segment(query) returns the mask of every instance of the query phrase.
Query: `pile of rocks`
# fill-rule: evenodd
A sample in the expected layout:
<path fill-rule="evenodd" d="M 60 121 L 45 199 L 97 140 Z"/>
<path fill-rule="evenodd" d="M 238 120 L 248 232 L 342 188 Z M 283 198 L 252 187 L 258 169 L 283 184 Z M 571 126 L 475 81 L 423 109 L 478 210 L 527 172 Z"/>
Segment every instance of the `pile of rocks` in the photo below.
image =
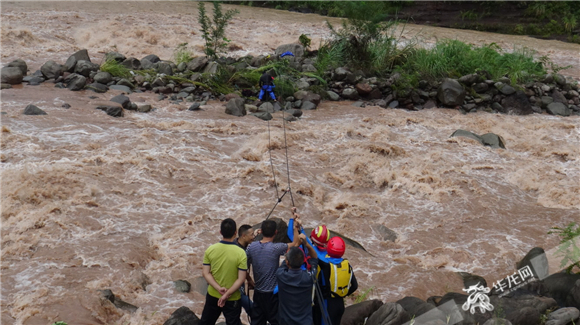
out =
<path fill-rule="evenodd" d="M 271 113 L 269 108 L 251 108 L 259 104 L 250 97 L 232 102 L 234 94 L 222 94 L 203 83 L 221 70 L 231 74 L 254 70 L 276 60 L 288 60 L 288 65 L 297 72 L 292 76 L 276 76 L 291 81 L 296 91 L 293 96 L 281 98 L 281 109 L 298 109 L 305 110 L 316 109 L 321 100 L 326 99 L 334 101 L 343 100 L 355 101 L 354 106 L 376 105 L 385 108 L 399 108 L 415 110 L 443 107 L 458 109 L 466 113 L 481 111 L 520 115 L 536 113 L 546 113 L 563 116 L 580 115 L 580 99 L 578 83 L 568 79 L 559 74 L 550 74 L 536 78 L 524 85 L 515 85 L 506 77 L 494 80 L 484 71 L 459 78 L 434 81 L 420 80 L 416 89 L 402 86 L 400 73 L 396 72 L 384 77 L 366 76 L 362 71 L 339 67 L 316 78 L 315 58 L 306 58 L 303 46 L 296 44 L 286 44 L 278 47 L 273 55 L 247 56 L 240 58 L 223 57 L 214 61 L 205 56 L 197 57 L 190 61 L 177 64 L 164 60 L 153 54 L 140 59 L 125 56 L 116 52 L 110 52 L 105 55 L 105 61 L 115 61 L 128 69 L 131 75 L 124 78 L 113 76 L 91 61 L 87 50 L 81 50 L 71 55 L 63 65 L 49 60 L 39 70 L 27 77 L 27 64 L 22 60 L 15 60 L 2 68 L 2 89 L 24 82 L 34 86 L 51 79 L 57 87 L 76 91 L 84 89 L 102 93 L 110 89 L 117 89 L 126 93 L 150 91 L 159 94 L 159 100 L 168 99 L 177 103 L 192 102 L 191 110 L 196 110 L 207 101 L 217 99 L 228 101 L 230 107 L 225 112 L 240 116 L 245 115 L 244 110 L 252 113 Z M 231 86 L 240 89 L 251 89 L 250 94 L 256 95 L 256 85 L 242 77 L 237 77 Z M 295 55 L 281 58 L 280 54 L 290 51 Z M 260 118 L 269 118 L 266 114 Z"/>

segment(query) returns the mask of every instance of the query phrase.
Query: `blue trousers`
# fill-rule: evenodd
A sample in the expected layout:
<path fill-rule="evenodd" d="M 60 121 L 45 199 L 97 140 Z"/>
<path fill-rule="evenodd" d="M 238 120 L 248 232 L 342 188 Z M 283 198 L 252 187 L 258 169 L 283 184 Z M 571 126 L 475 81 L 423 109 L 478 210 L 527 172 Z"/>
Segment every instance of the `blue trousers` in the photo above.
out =
<path fill-rule="evenodd" d="M 241 295 L 241 299 L 240 299 L 242 307 L 243 307 L 247 314 L 251 317 L 252 315 L 252 307 L 253 303 L 248 295 L 246 295 L 245 291 L 245 287 L 243 284 L 240 288 Z"/>
<path fill-rule="evenodd" d="M 276 100 L 276 97 L 273 91 L 273 88 L 276 86 L 270 85 L 263 85 L 260 91 L 259 95 L 259 99 L 262 100 L 264 93 L 267 92 L 272 100 Z"/>

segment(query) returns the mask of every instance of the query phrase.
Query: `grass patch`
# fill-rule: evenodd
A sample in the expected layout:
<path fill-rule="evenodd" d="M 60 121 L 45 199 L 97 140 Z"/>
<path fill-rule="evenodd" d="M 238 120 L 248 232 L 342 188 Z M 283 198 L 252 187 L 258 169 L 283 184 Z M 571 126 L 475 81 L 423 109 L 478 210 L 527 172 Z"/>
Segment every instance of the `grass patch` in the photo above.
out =
<path fill-rule="evenodd" d="M 434 80 L 448 77 L 453 78 L 458 78 L 464 75 L 484 71 L 490 75 L 493 80 L 502 77 L 509 77 L 514 84 L 528 81 L 534 75 L 541 75 L 547 73 L 542 62 L 535 61 L 533 56 L 534 52 L 526 48 L 517 49 L 511 53 L 505 53 L 494 43 L 480 47 L 476 47 L 456 40 L 445 40 L 437 43 L 433 49 L 418 49 L 412 52 L 400 66 L 400 69 L 406 73 L 418 73 L 420 77 L 429 80 Z"/>
<path fill-rule="evenodd" d="M 187 63 L 191 61 L 194 57 L 192 53 L 187 47 L 188 43 L 183 43 L 178 45 L 173 54 L 175 64 L 178 65 L 183 62 Z"/>
<path fill-rule="evenodd" d="M 127 78 L 131 77 L 130 70 L 130 69 L 113 59 L 114 60 L 109 60 L 104 63 L 99 67 L 101 71 L 110 73 L 112 76 L 116 77 Z"/>

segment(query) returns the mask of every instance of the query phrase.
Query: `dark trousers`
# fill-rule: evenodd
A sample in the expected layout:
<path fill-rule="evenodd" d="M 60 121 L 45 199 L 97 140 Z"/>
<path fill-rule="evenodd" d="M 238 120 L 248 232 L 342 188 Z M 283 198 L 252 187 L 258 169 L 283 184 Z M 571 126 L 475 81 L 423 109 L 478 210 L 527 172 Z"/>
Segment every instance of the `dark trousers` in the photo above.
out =
<path fill-rule="evenodd" d="M 345 310 L 344 299 L 339 297 L 337 298 L 329 298 L 324 301 L 328 315 L 332 325 L 340 325 L 342 317 Z M 330 325 L 324 323 L 320 306 L 319 307 L 318 303 L 313 306 L 313 319 L 315 325 Z"/>
<path fill-rule="evenodd" d="M 279 324 L 277 316 L 278 316 L 278 306 L 279 302 L 278 298 L 278 294 L 274 294 L 273 292 L 264 292 L 254 291 L 253 300 L 252 312 L 251 319 L 251 325 L 264 325 L 268 322 L 273 325 Z"/>
<path fill-rule="evenodd" d="M 241 325 L 240 314 L 241 316 L 241 305 L 240 300 L 231 301 L 227 301 L 223 308 L 218 306 L 218 299 L 208 294 L 206 296 L 206 300 L 201 319 L 199 325 L 214 325 L 222 312 L 223 312 L 227 325 Z"/>

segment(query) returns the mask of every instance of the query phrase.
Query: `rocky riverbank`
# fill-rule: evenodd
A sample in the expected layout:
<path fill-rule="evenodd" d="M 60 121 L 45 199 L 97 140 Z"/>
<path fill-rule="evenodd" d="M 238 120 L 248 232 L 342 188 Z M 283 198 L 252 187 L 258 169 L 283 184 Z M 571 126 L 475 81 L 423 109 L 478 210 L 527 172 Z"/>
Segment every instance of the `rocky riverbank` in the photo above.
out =
<path fill-rule="evenodd" d="M 239 58 L 225 57 L 215 60 L 200 56 L 188 62 L 177 63 L 161 59 L 156 55 L 152 54 L 140 59 L 113 52 L 106 53 L 106 61 L 116 67 L 121 67 L 124 75 L 115 75 L 91 61 L 87 50 L 81 50 L 71 55 L 66 62 L 49 61 L 29 76 L 26 62 L 18 59 L 2 67 L 2 89 L 8 89 L 13 85 L 24 83 L 35 85 L 51 81 L 58 87 L 76 91 L 85 89 L 100 93 L 114 88 L 128 94 L 132 92 L 152 92 L 160 94 L 158 99 L 187 104 L 189 110 L 196 110 L 208 100 L 217 99 L 229 102 L 225 113 L 241 116 L 251 113 L 267 113 L 256 115 L 263 119 L 271 119 L 270 113 L 284 109 L 313 110 L 323 100 L 353 100 L 355 108 L 371 105 L 394 109 L 420 110 L 438 107 L 446 107 L 460 110 L 465 113 L 481 111 L 496 113 L 523 115 L 544 113 L 563 116 L 580 115 L 580 99 L 578 82 L 559 74 L 549 74 L 535 77 L 525 84 L 513 84 L 507 76 L 494 81 L 485 71 L 463 76 L 457 79 L 445 79 L 432 81 L 420 80 L 418 88 L 402 87 L 396 83 L 402 74 L 395 72 L 385 77 L 369 76 L 359 70 L 351 71 L 346 66 L 326 71 L 323 78 L 313 74 L 315 58 L 306 56 L 306 50 L 299 44 L 286 44 L 278 47 L 274 53 L 254 57 L 248 56 Z M 251 79 L 267 71 L 285 84 L 279 105 L 263 104 L 258 107 L 256 80 Z M 149 111 L 152 106 L 138 106 L 124 101 L 119 103 L 123 109 Z M 123 116 L 123 111 L 106 105 L 101 107 L 113 116 Z M 290 74 L 277 76 L 277 68 L 283 68 Z M 295 56 L 280 58 L 280 54 L 291 51 Z M 290 113 L 299 117 L 301 112 Z"/>

